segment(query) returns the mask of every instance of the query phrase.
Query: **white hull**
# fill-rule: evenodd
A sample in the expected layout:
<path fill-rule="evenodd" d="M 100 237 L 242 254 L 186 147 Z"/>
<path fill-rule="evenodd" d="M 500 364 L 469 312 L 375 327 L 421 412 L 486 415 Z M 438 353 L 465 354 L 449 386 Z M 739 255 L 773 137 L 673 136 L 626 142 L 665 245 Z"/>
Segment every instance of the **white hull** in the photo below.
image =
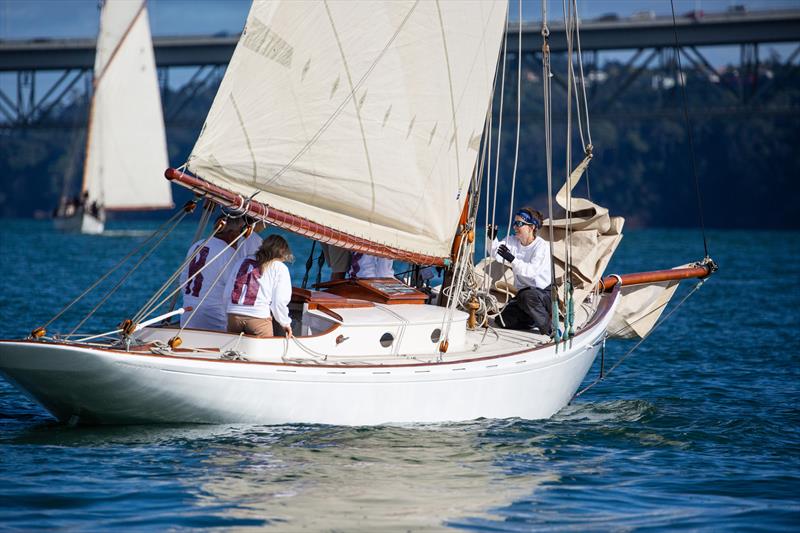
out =
<path fill-rule="evenodd" d="M 79 212 L 70 216 L 60 216 L 53 219 L 54 226 L 57 230 L 68 233 L 78 233 L 95 235 L 104 233 L 104 221 L 85 212 Z"/>
<path fill-rule="evenodd" d="M 423 423 L 472 420 L 478 418 L 548 418 L 567 405 L 590 368 L 601 346 L 616 300 L 616 291 L 584 330 L 570 342 L 556 347 L 550 344 L 511 353 L 484 356 L 475 350 L 450 355 L 441 362 L 393 364 L 349 365 L 246 362 L 184 356 L 166 356 L 33 341 L 0 341 L 0 372 L 61 420 L 89 423 L 247 423 L 274 424 L 295 423 L 357 425 Z"/>

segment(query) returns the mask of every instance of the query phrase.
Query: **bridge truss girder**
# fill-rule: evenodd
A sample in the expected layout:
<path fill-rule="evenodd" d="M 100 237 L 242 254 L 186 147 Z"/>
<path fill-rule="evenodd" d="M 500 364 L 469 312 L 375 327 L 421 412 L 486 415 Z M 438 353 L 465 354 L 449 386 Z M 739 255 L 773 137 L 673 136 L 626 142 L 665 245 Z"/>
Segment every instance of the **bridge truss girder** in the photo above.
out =
<path fill-rule="evenodd" d="M 57 118 L 52 115 L 57 109 L 88 102 L 92 84 L 92 70 L 85 68 L 74 68 L 61 71 L 45 70 L 26 70 L 0 72 L 0 129 L 35 128 L 73 128 L 85 125 L 86 117 Z M 696 111 L 702 114 L 734 114 L 756 110 L 769 113 L 767 97 L 771 89 L 778 88 L 800 73 L 800 65 L 794 64 L 800 54 L 800 44 L 786 57 L 784 74 L 764 79 L 759 74 L 764 63 L 760 56 L 763 48 L 757 43 L 740 43 L 739 62 L 733 84 L 720 80 L 719 74 L 697 46 L 681 47 L 681 56 L 685 74 L 695 80 L 704 79 L 718 90 L 721 99 L 715 104 Z M 165 122 L 170 127 L 198 127 L 202 122 L 203 116 L 187 116 L 186 109 L 204 89 L 212 90 L 219 84 L 226 66 L 216 63 L 191 66 L 158 67 Z M 678 80 L 674 47 L 638 48 L 622 66 L 619 78 L 614 80 L 612 93 L 602 90 L 603 82 L 593 81 L 587 86 L 590 108 L 595 113 L 614 115 L 613 107 L 642 75 L 655 72 Z M 584 68 L 586 73 L 599 72 L 600 50 L 584 52 Z M 529 71 L 541 73 L 541 52 L 523 52 L 523 60 Z M 507 61 L 507 90 L 515 90 L 516 59 L 513 52 Z M 554 70 L 554 86 L 566 91 L 565 74 Z M 655 107 L 647 110 L 629 110 L 640 115 L 658 117 L 664 112 Z M 186 79 L 179 87 L 171 88 L 171 83 L 176 77 Z M 175 74 L 176 69 L 190 69 L 194 72 Z M 792 114 L 800 114 L 800 109 L 781 109 Z M 564 52 L 553 54 L 564 58 Z"/>

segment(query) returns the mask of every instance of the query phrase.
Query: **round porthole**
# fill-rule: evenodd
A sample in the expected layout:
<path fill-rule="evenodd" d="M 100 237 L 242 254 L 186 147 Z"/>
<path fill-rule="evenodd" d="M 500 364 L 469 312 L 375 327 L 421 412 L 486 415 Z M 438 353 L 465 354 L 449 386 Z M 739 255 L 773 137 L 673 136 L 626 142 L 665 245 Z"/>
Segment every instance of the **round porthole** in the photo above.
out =
<path fill-rule="evenodd" d="M 385 347 L 389 347 L 393 344 L 394 338 L 392 334 L 387 332 L 381 336 L 380 341 L 381 346 Z"/>
<path fill-rule="evenodd" d="M 431 339 L 432 343 L 438 343 L 441 337 L 441 329 L 437 328 L 436 327 L 431 334 Z"/>

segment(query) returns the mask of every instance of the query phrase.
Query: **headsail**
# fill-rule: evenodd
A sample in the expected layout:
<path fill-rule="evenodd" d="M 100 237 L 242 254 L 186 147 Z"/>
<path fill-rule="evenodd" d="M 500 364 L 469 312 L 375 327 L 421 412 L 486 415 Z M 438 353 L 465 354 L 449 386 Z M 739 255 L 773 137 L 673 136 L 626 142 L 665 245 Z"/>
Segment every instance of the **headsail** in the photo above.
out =
<path fill-rule="evenodd" d="M 164 209 L 173 207 L 170 185 L 162 177 L 164 168 L 168 165 L 163 117 L 145 1 L 106 0 L 102 8 L 94 71 L 94 92 L 90 112 L 83 189 L 89 193 L 89 202 L 96 201 L 108 210 Z"/>
<path fill-rule="evenodd" d="M 254 1 L 244 31 L 188 163 L 189 170 L 214 185 L 239 194 L 316 224 L 399 250 L 447 258 L 478 154 L 506 17 L 506 2 L 499 0 L 456 2 L 402 0 L 347 2 L 287 0 L 271 2 Z"/>

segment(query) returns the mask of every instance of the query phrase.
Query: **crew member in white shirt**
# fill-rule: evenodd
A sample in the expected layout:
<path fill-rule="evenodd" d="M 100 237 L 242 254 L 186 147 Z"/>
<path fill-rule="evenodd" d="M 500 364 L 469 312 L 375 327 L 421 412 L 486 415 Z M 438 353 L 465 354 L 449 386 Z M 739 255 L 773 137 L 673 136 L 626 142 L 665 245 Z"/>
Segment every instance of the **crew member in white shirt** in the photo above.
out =
<path fill-rule="evenodd" d="M 263 240 L 259 233 L 265 229 L 266 223 L 262 220 L 256 220 L 246 215 L 243 222 L 248 226 L 254 226 L 250 235 L 243 239 L 237 248 L 237 260 L 242 259 L 248 256 L 252 255 L 254 256 L 262 244 Z"/>
<path fill-rule="evenodd" d="M 351 263 L 349 273 L 350 278 L 394 278 L 393 263 L 392 259 L 383 258 L 358 252 L 351 252 Z"/>
<path fill-rule="evenodd" d="M 205 239 L 196 242 L 189 249 L 186 257 L 194 256 L 183 270 L 180 279 L 182 287 L 183 307 L 192 307 L 192 311 L 187 311 L 182 314 L 180 320 L 181 327 L 225 331 L 227 326 L 227 319 L 223 296 L 227 275 L 219 273 L 230 263 L 232 257 L 236 252 L 236 248 L 228 245 L 241 233 L 242 225 L 240 219 L 228 219 L 223 227 L 204 245 Z M 225 217 L 221 216 L 214 223 Z"/>
<path fill-rule="evenodd" d="M 292 337 L 291 323 L 288 307 L 292 293 L 291 275 L 284 261 L 291 262 L 293 258 L 288 244 L 282 236 L 272 234 L 268 236 L 255 254 L 235 262 L 225 288 L 225 299 L 227 314 L 227 331 L 234 333 L 243 333 L 260 337 L 272 337 L 274 332 L 273 321 L 283 329 L 286 337 Z"/>
<path fill-rule="evenodd" d="M 492 253 L 498 261 L 504 261 L 511 266 L 514 276 L 514 285 L 518 292 L 508 303 L 501 313 L 499 322 L 504 328 L 530 331 L 535 328 L 540 334 L 551 335 L 551 292 L 552 277 L 550 259 L 550 244 L 536 235 L 542 226 L 543 218 L 540 212 L 525 206 L 515 214 L 513 224 L 514 234 L 501 241 L 496 240 L 496 229 L 489 227 L 489 236 L 493 238 Z"/>

